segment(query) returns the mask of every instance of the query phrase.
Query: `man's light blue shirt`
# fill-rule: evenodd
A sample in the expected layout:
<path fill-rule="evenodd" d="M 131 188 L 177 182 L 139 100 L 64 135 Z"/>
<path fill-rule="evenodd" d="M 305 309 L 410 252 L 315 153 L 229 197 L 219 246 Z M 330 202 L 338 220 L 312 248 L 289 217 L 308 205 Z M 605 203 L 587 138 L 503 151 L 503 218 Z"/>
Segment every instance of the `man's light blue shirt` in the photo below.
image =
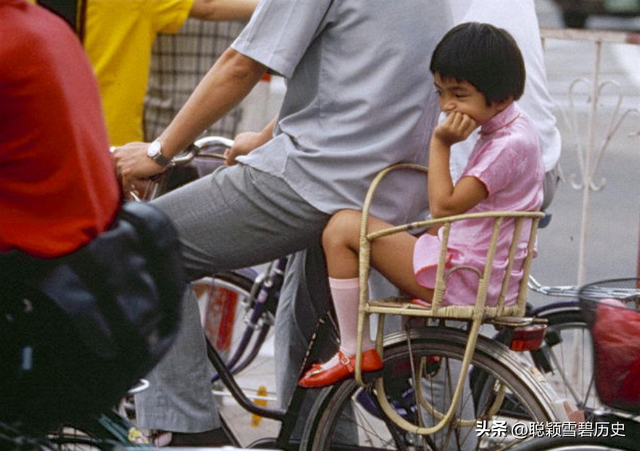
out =
<path fill-rule="evenodd" d="M 453 23 L 445 0 L 262 0 L 250 22 L 232 46 L 235 50 L 263 64 L 287 79 L 287 90 L 272 141 L 239 160 L 257 169 L 282 178 L 304 199 L 319 210 L 330 213 L 343 209 L 361 209 L 370 182 L 381 169 L 400 162 L 427 164 L 429 140 L 439 112 L 429 64 L 433 48 Z M 415 219 L 427 208 L 427 186 L 424 174 L 411 171 L 399 171 L 391 174 L 379 189 L 371 214 L 391 222 L 404 222 Z"/>

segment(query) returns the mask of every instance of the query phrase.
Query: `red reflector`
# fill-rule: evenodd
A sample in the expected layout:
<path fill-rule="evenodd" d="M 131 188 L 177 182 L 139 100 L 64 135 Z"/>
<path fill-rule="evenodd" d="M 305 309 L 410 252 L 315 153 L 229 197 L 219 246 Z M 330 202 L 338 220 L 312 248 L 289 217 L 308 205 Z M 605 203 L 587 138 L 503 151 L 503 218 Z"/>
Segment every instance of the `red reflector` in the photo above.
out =
<path fill-rule="evenodd" d="M 538 324 L 534 325 L 519 327 L 514 329 L 512 339 L 510 345 L 510 349 L 519 352 L 536 350 L 540 348 L 543 342 L 547 326 L 546 324 Z"/>

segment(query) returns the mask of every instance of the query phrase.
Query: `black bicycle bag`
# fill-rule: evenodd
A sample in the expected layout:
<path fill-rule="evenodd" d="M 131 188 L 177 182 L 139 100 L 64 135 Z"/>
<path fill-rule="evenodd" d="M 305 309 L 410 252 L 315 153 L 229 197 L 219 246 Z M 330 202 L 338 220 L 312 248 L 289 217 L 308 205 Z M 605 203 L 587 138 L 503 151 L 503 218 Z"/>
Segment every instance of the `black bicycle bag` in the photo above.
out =
<path fill-rule="evenodd" d="M 78 420 L 112 407 L 129 389 L 155 365 L 168 349 L 177 333 L 181 300 L 185 286 L 177 233 L 171 222 L 158 208 L 148 204 L 130 202 L 121 207 L 113 226 L 76 252 L 54 259 L 39 259 L 16 251 L 0 255 L 0 376 L 0 419 L 30 427 L 48 428 L 54 425 Z"/>

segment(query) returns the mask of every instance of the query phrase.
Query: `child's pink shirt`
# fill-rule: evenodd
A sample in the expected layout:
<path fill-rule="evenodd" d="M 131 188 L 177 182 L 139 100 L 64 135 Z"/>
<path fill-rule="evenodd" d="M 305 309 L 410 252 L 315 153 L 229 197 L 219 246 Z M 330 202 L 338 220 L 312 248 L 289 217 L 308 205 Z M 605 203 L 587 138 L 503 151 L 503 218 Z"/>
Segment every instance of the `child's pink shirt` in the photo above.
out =
<path fill-rule="evenodd" d="M 461 177 L 474 177 L 484 184 L 489 195 L 466 213 L 494 211 L 538 211 L 542 202 L 543 192 L 544 167 L 537 133 L 530 119 L 513 103 L 482 126 L 479 139 L 472 152 Z M 474 219 L 454 222 L 451 228 L 447 253 L 447 268 L 462 265 L 469 265 L 482 271 L 492 233 L 493 219 Z M 414 251 L 414 270 L 419 284 L 430 288 L 434 287 L 442 233 L 442 228 L 438 236 L 425 234 L 418 239 Z M 473 305 L 476 299 L 478 277 L 472 270 L 456 270 L 447 278 L 446 289 L 442 305 Z M 502 222 L 486 304 L 495 306 L 506 268 L 509 249 L 514 228 L 514 219 L 509 219 Z M 510 306 L 515 302 L 523 272 L 523 263 L 531 224 L 527 220 L 523 225 L 513 267 L 505 304 Z"/>

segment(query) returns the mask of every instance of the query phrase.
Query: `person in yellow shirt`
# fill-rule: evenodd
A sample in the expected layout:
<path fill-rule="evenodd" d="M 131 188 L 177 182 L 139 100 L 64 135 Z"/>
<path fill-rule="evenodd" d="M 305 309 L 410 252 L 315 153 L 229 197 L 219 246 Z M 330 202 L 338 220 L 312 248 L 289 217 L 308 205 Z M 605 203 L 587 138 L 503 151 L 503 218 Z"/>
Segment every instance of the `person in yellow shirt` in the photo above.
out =
<path fill-rule="evenodd" d="M 120 145 L 133 141 L 143 141 L 143 107 L 149 71 L 152 45 L 158 33 L 177 33 L 187 17 L 218 21 L 249 19 L 259 0 L 85 0 L 86 4 L 83 45 L 95 70 L 99 85 L 111 145 Z"/>
<path fill-rule="evenodd" d="M 143 103 L 149 70 L 152 45 L 158 33 L 176 33 L 187 17 L 218 21 L 244 20 L 249 19 L 259 0 L 38 0 L 42 5 L 57 13 L 69 23 L 83 39 L 84 47 L 94 67 L 99 83 L 111 144 L 116 145 L 143 140 L 142 125 Z M 181 399 L 171 399 L 169 405 L 166 397 L 158 401 L 159 407 L 151 401 L 148 410 L 138 409 L 137 422 L 140 427 L 156 430 L 152 437 L 156 445 L 167 444 L 174 446 L 217 446 L 230 443 L 222 428 L 209 387 L 209 371 L 205 368 L 197 379 L 202 382 L 203 390 L 194 390 L 192 386 L 186 387 L 184 395 L 189 409 L 189 416 L 186 420 L 173 411 L 180 412 L 180 405 L 173 402 L 186 402 Z M 154 399 L 155 393 L 149 390 L 146 395 Z M 26 0 L 33 3 L 37 0 Z"/>

